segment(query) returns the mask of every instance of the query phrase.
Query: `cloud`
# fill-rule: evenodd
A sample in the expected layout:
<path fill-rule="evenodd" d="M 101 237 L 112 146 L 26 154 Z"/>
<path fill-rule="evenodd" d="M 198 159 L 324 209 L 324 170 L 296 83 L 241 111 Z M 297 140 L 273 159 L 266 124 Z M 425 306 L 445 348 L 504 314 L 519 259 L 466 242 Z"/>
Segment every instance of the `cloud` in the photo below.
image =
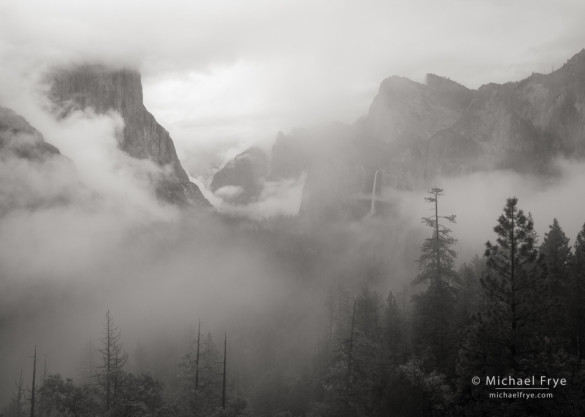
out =
<path fill-rule="evenodd" d="M 519 208 L 533 215 L 536 230 L 540 237 L 540 243 L 555 217 L 559 220 L 560 225 L 573 242 L 585 222 L 585 199 L 577 197 L 575 193 L 585 181 L 585 163 L 581 161 L 558 159 L 555 164 L 558 172 L 554 179 L 520 174 L 510 171 L 477 172 L 471 175 L 455 178 L 440 178 L 435 181 L 436 185 L 444 190 L 444 195 L 440 200 L 440 212 L 444 215 L 456 214 L 457 223 L 451 227 L 453 234 L 458 240 L 456 247 L 460 262 L 466 261 L 476 254 L 482 255 L 487 241 L 497 238 L 493 230 L 508 198 L 517 197 Z M 400 205 L 400 216 L 411 223 L 413 228 L 421 231 L 425 228 L 418 219 L 432 215 L 432 207 L 424 201 L 425 193 L 421 191 L 413 192 L 385 191 L 391 197 L 396 198 Z"/>
<path fill-rule="evenodd" d="M 315 121 L 338 120 L 349 123 L 366 113 L 382 79 L 395 74 L 422 81 L 426 72 L 442 74 L 473 88 L 487 82 L 503 82 L 520 79 L 535 71 L 549 72 L 582 48 L 585 32 L 581 20 L 585 5 L 578 0 L 505 2 L 490 0 L 467 2 L 459 0 L 442 1 L 420 0 L 408 2 L 373 0 L 358 3 L 347 0 L 292 1 L 270 2 L 265 0 L 237 1 L 110 1 L 24 0 L 4 3 L 0 9 L 0 55 L 2 62 L 29 61 L 38 65 L 57 64 L 85 60 L 140 67 L 144 75 L 146 103 L 174 138 L 180 155 L 198 155 L 219 143 L 222 148 L 270 142 L 279 130 L 288 131 Z M 209 164 L 218 162 L 189 156 L 189 171 L 196 175 L 206 172 Z"/>
<path fill-rule="evenodd" d="M 294 216 L 298 214 L 302 198 L 306 175 L 303 175 L 297 179 L 292 179 L 280 181 L 265 181 L 263 185 L 263 189 L 257 201 L 244 205 L 232 205 L 225 201 L 227 197 L 233 197 L 242 192 L 242 188 L 234 186 L 226 186 L 216 191 L 214 195 L 210 192 L 209 198 L 219 212 L 234 215 L 243 216 L 254 219 L 264 219 L 277 216 Z"/>
<path fill-rule="evenodd" d="M 96 258 L 112 251 L 130 231 L 146 224 L 172 221 L 178 217 L 177 209 L 159 202 L 153 193 L 153 182 L 162 172 L 150 161 L 133 159 L 119 149 L 117 139 L 124 124 L 118 114 L 96 115 L 91 112 L 74 112 L 60 120 L 46 110 L 44 101 L 36 101 L 39 97 L 31 96 L 27 99 L 15 103 L 20 113 L 38 129 L 44 133 L 45 140 L 57 146 L 62 153 L 42 161 L 29 160 L 8 155 L 4 155 L 0 169 L 0 206 L 4 215 L 0 218 L 0 245 L 3 249 L 0 260 L 3 272 L 11 271 L 15 276 L 36 276 L 45 274 L 57 277 L 78 273 Z M 38 248 L 34 262 L 29 262 L 33 248 Z"/>
<path fill-rule="evenodd" d="M 119 116 L 75 113 L 60 121 L 46 112 L 38 86 L 45 68 L 81 61 L 100 61 L 116 66 L 138 66 L 144 75 L 146 105 L 170 132 L 191 175 L 206 182 L 213 166 L 255 143 L 269 143 L 278 130 L 287 130 L 315 121 L 338 119 L 350 123 L 366 112 L 382 79 L 394 73 L 422 81 L 425 72 L 440 73 L 474 88 L 487 81 L 517 80 L 535 71 L 548 71 L 582 48 L 585 31 L 581 18 L 585 7 L 582 1 L 413 1 L 230 1 L 56 1 L 23 0 L 0 3 L 0 104 L 20 112 L 69 158 L 69 162 L 53 160 L 40 166 L 14 159 L 0 166 L 0 187 L 19 203 L 0 219 L 0 318 L 2 337 L 0 392 L 6 398 L 21 367 L 29 370 L 28 353 L 35 343 L 48 355 L 49 371 L 75 375 L 75 358 L 88 338 L 98 339 L 105 309 L 109 308 L 123 331 L 125 345 L 130 351 L 138 340 L 171 344 L 200 317 L 211 332 L 226 329 L 249 341 L 262 331 L 275 330 L 278 317 L 298 331 L 290 333 L 309 351 L 320 322 L 309 315 L 323 307 L 320 283 L 355 279 L 360 269 L 353 263 L 361 254 L 382 253 L 392 272 L 386 281 L 408 282 L 415 268 L 416 248 L 426 234 L 419 218 L 428 213 L 422 193 L 393 191 L 402 214 L 386 222 L 353 223 L 319 236 L 323 258 L 310 276 L 278 258 L 280 246 L 229 228 L 212 216 L 182 215 L 155 200 L 148 183 L 157 170 L 149 162 L 133 160 L 116 148 L 116 133 L 122 128 Z M 459 215 L 454 231 L 461 259 L 481 251 L 508 196 L 518 195 L 521 207 L 533 213 L 541 237 L 555 215 L 572 238 L 582 223 L 583 201 L 573 198 L 585 178 L 583 164 L 560 161 L 561 179 L 547 184 L 509 172 L 477 173 L 465 179 L 443 179 L 437 184 L 445 189 L 441 210 Z M 304 180 L 277 183 L 268 183 L 259 202 L 243 208 L 223 207 L 256 217 L 297 212 Z M 310 257 L 303 242 L 288 236 L 284 252 Z M 160 365 L 174 373 L 176 355 Z M 57 203 L 39 205 L 30 196 Z M 289 349 L 282 340 L 283 355 Z"/>
<path fill-rule="evenodd" d="M 161 172 L 150 161 L 133 159 L 117 148 L 123 121 L 117 113 L 97 115 L 90 111 L 70 113 L 66 118 L 55 118 L 38 84 L 39 76 L 27 77 L 4 67 L 3 71 L 15 84 L 15 88 L 2 96 L 2 103 L 15 109 L 43 134 L 45 139 L 59 148 L 62 154 L 44 161 L 34 161 L 5 156 L 0 166 L 0 337 L 11 342 L 1 347 L 0 404 L 10 395 L 20 368 L 28 370 L 28 349 L 35 344 L 48 359 L 48 371 L 75 377 L 80 375 L 78 358 L 88 338 L 98 346 L 104 312 L 109 308 L 124 332 L 124 344 L 131 353 L 138 340 L 153 345 L 168 343 L 177 352 L 183 345 L 181 340 L 198 317 L 210 332 L 229 329 L 234 337 L 246 338 L 244 324 L 257 322 L 274 310 L 289 311 L 294 306 L 285 302 L 297 284 L 288 279 L 290 273 L 267 259 L 258 240 L 234 233 L 215 216 L 206 213 L 184 212 L 159 202 L 152 191 L 152 180 Z M 163 372 L 174 373 L 179 356 L 165 352 L 166 360 L 158 361 Z M 268 198 L 280 198 L 273 189 Z"/>

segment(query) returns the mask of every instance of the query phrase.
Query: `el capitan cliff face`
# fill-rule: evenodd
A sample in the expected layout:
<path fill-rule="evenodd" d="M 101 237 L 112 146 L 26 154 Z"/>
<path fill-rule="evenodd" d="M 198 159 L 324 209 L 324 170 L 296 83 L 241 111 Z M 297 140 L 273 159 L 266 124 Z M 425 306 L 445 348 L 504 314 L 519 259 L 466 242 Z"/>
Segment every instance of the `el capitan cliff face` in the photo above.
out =
<path fill-rule="evenodd" d="M 52 73 L 50 98 L 61 107 L 61 112 L 65 114 L 71 110 L 92 108 L 98 114 L 114 111 L 119 112 L 124 122 L 124 127 L 119 144 L 120 148 L 131 156 L 138 159 L 149 159 L 165 170 L 165 175 L 155 183 L 157 196 L 163 201 L 184 206 L 191 205 L 203 207 L 210 207 L 209 203 L 195 184 L 190 181 L 177 156 L 173 142 L 169 134 L 144 107 L 143 100 L 141 78 L 139 72 L 127 69 L 114 70 L 96 65 L 84 65 L 69 69 L 61 69 Z"/>

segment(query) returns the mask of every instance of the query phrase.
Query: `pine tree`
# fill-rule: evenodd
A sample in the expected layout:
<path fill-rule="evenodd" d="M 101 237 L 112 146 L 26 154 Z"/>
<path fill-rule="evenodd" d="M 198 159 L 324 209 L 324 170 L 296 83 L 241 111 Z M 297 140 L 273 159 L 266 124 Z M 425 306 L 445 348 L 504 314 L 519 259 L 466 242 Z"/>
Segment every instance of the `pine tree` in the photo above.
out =
<path fill-rule="evenodd" d="M 181 397 L 179 401 L 182 407 L 182 415 L 199 416 L 208 416 L 212 411 L 221 406 L 222 379 L 221 357 L 210 333 L 206 338 L 199 343 L 199 356 L 198 353 L 198 342 L 194 342 L 189 352 L 184 356 L 182 361 L 179 366 L 181 367 L 180 381 L 181 391 Z"/>
<path fill-rule="evenodd" d="M 564 232 L 555 218 L 544 238 L 540 251 L 543 256 L 543 260 L 546 271 L 547 294 L 550 302 L 554 305 L 546 321 L 546 334 L 560 338 L 568 337 L 569 332 L 567 328 L 568 304 L 569 292 L 570 288 L 568 284 L 570 269 L 571 253 L 569 245 L 569 239 Z"/>
<path fill-rule="evenodd" d="M 320 414 L 333 416 L 349 416 L 372 415 L 381 400 L 385 382 L 384 352 L 382 346 L 382 317 L 383 305 L 381 297 L 375 292 L 364 289 L 356 299 L 349 315 L 342 315 L 348 323 L 342 323 L 338 328 L 338 335 L 329 357 L 329 361 L 322 380 L 325 396 Z"/>
<path fill-rule="evenodd" d="M 405 359 L 407 347 L 406 342 L 405 319 L 404 321 L 403 313 L 399 307 L 397 302 L 392 292 L 390 292 L 387 298 L 383 309 L 382 326 L 382 349 L 384 356 L 384 361 L 386 368 L 390 368 L 395 367 Z"/>
<path fill-rule="evenodd" d="M 455 215 L 440 216 L 438 207 L 439 197 L 443 195 L 443 190 L 439 188 L 433 188 L 427 193 L 431 196 L 424 199 L 433 204 L 433 215 L 428 217 L 423 217 L 422 222 L 432 229 L 432 236 L 426 239 L 421 248 L 421 254 L 418 261 L 420 272 L 415 281 L 415 284 L 426 282 L 426 283 L 433 282 L 436 284 L 443 281 L 449 285 L 455 284 L 457 274 L 454 269 L 454 261 L 457 253 L 451 247 L 457 242 L 451 235 L 452 231 L 444 223 L 455 223 Z"/>
<path fill-rule="evenodd" d="M 574 254 L 571 261 L 570 268 L 570 287 L 571 291 L 568 303 L 568 315 L 567 319 L 569 328 L 570 345 L 568 351 L 578 358 L 578 364 L 580 368 L 582 358 L 585 357 L 585 292 L 585 223 L 577 236 L 574 245 Z"/>
<path fill-rule="evenodd" d="M 10 406 L 10 410 L 15 417 L 22 417 L 24 414 L 24 388 L 23 373 L 21 369 L 19 379 L 16 383 L 16 391 L 13 395 Z"/>
<path fill-rule="evenodd" d="M 458 274 L 460 281 L 460 285 L 457 292 L 457 321 L 459 325 L 463 325 L 467 324 L 474 313 L 476 313 L 480 303 L 480 280 L 484 273 L 485 267 L 485 263 L 483 259 L 475 255 L 470 262 L 463 264 L 460 268 Z"/>
<path fill-rule="evenodd" d="M 443 195 L 443 190 L 439 188 L 433 188 L 425 200 L 433 204 L 433 216 L 421 219 L 432 231 L 431 237 L 427 238 L 421 248 L 421 255 L 418 261 L 420 272 L 414 283 L 428 283 L 428 288 L 420 294 L 413 296 L 414 305 L 413 318 L 413 338 L 415 352 L 423 358 L 425 365 L 428 369 L 436 369 L 443 373 L 450 373 L 454 372 L 455 349 L 454 324 L 455 302 L 455 287 L 457 280 L 457 274 L 454 269 L 454 261 L 457 253 L 451 248 L 456 241 L 451 235 L 451 231 L 443 222 L 454 223 L 456 215 L 440 216 L 438 207 L 439 197 Z"/>
<path fill-rule="evenodd" d="M 494 230 L 498 236 L 495 244 L 488 241 L 486 245 L 486 273 L 481 281 L 485 302 L 485 312 L 479 316 L 483 322 L 482 329 L 487 332 L 488 343 L 486 347 L 491 358 L 486 358 L 492 367 L 502 372 L 517 371 L 526 367 L 532 358 L 539 353 L 539 340 L 542 334 L 541 324 L 544 317 L 549 312 L 550 306 L 543 298 L 546 288 L 543 275 L 542 260 L 535 246 L 535 233 L 532 219 L 517 207 L 518 198 L 509 198 Z"/>

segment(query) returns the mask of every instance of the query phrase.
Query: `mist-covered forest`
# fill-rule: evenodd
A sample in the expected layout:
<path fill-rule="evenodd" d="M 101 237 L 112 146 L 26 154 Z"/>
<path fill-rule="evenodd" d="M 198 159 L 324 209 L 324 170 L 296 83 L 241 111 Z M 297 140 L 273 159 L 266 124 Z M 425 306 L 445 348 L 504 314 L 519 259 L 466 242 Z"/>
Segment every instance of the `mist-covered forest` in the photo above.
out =
<path fill-rule="evenodd" d="M 582 191 L 585 180 L 585 4 L 582 0 L 452 1 L 205 0 L 129 1 L 17 0 L 0 4 L 0 417 L 400 417 L 585 416 L 585 200 Z"/>
<path fill-rule="evenodd" d="M 556 218 L 541 237 L 537 234 L 530 210 L 513 196 L 502 202 L 502 211 L 493 214 L 493 233 L 484 237 L 486 250 L 461 264 L 456 253 L 457 237 L 453 230 L 458 213 L 447 213 L 440 204 L 449 192 L 434 187 L 424 198 L 430 214 L 422 219 L 427 232 L 418 241 L 418 256 L 412 272 L 399 271 L 407 276 L 406 286 L 386 291 L 396 272 L 367 245 L 353 254 L 341 245 L 343 231 L 335 225 L 316 234 L 297 218 L 274 218 L 263 222 L 222 219 L 234 240 L 258 243 L 286 274 L 289 288 L 311 288 L 314 292 L 309 302 L 306 293 L 287 291 L 286 300 L 275 300 L 268 318 L 264 310 L 249 323 L 230 316 L 228 325 L 216 318 L 182 318 L 191 325 L 180 336 L 157 329 L 157 339 L 130 345 L 125 335 L 133 332 L 121 324 L 124 318 L 107 309 L 87 340 L 73 334 L 58 343 L 83 347 L 67 356 L 71 366 L 57 367 L 42 345 L 28 344 L 26 366 L 11 375 L 15 384 L 2 412 L 4 416 L 328 416 L 581 416 L 585 411 L 583 362 L 585 275 L 585 224 L 572 244 Z M 565 378 L 565 383 L 543 392 L 551 398 L 489 398 L 494 388 L 485 383 L 485 376 Z M 156 319 L 142 324 L 145 328 L 158 326 Z M 214 310 L 221 315 L 221 296 Z M 479 385 L 472 383 L 473 376 L 482 378 Z M 241 292 L 259 290 L 242 286 Z"/>

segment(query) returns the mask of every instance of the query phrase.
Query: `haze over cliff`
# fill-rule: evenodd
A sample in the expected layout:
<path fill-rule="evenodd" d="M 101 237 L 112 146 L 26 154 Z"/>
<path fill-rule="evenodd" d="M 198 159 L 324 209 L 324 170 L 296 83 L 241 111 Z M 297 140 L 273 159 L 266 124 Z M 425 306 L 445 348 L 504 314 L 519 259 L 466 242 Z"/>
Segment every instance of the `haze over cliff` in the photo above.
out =
<path fill-rule="evenodd" d="M 18 417 L 29 412 L 13 406 L 21 373 L 28 399 L 35 345 L 38 354 L 37 384 L 55 381 L 49 405 L 39 392 L 36 414 L 121 415 L 201 416 L 234 414 L 268 416 L 408 415 L 458 412 L 467 392 L 471 414 L 482 412 L 465 372 L 433 367 L 443 355 L 464 359 L 460 349 L 429 350 L 437 324 L 448 323 L 453 330 L 438 339 L 467 346 L 466 313 L 489 300 L 475 298 L 486 240 L 498 239 L 494 230 L 507 198 L 514 197 L 535 222 L 534 237 L 541 244 L 555 218 L 572 245 L 585 220 L 585 184 L 583 52 L 563 67 L 565 60 L 583 47 L 585 4 L 582 0 L 455 1 L 251 0 L 245 2 L 208 0 L 128 1 L 19 0 L 0 3 L 0 324 L 0 415 Z M 438 214 L 458 216 L 452 229 L 454 264 L 465 284 L 440 304 L 424 303 L 424 289 L 416 286 L 422 244 L 432 231 L 420 220 L 431 212 L 427 199 L 430 187 L 443 187 Z M 118 393 L 126 408 L 107 411 L 101 407 L 106 393 L 92 376 L 103 371 L 103 325 L 107 310 L 121 330 L 120 342 L 129 356 Z M 204 399 L 218 404 L 221 382 L 203 377 L 206 395 L 186 383 L 184 363 L 191 361 L 199 321 L 214 375 L 227 332 L 227 409 L 214 412 L 197 408 Z M 560 413 L 580 402 L 584 392 L 574 379 L 556 392 L 550 411 Z M 566 351 L 551 351 L 558 343 L 541 336 L 555 377 L 574 374 L 576 361 L 566 361 Z M 509 415 L 528 403 L 487 401 Z M 429 312 L 428 320 L 416 318 L 416 299 Z M 96 402 L 82 411 L 75 400 L 91 398 Z M 440 319 L 451 307 L 462 313 L 454 319 Z M 570 305 L 585 291 L 572 285 Z M 539 402 L 531 402 L 532 415 L 542 411 Z M 141 377 L 151 385 L 135 385 Z M 539 357 L 533 373 L 542 369 Z"/>
<path fill-rule="evenodd" d="M 534 175 L 554 175 L 557 158 L 583 159 L 585 152 L 585 49 L 570 59 L 560 68 L 550 74 L 534 74 L 524 80 L 502 84 L 487 84 L 475 90 L 467 88 L 449 79 L 432 74 L 428 74 L 424 85 L 402 77 L 389 77 L 382 82 L 367 114 L 351 126 L 331 126 L 324 129 L 278 136 L 272 152 L 272 172 L 284 172 L 284 178 L 293 178 L 304 170 L 309 172 L 302 204 L 305 209 L 336 210 L 345 205 L 349 208 L 362 194 L 371 192 L 375 172 L 380 171 L 384 187 L 399 190 L 414 190 L 427 188 L 438 178 L 454 178 L 480 172 L 507 170 Z"/>
<path fill-rule="evenodd" d="M 182 205 L 190 204 L 203 207 L 211 206 L 196 185 L 190 181 L 177 156 L 174 144 L 168 132 L 156 121 L 154 117 L 144 106 L 140 72 L 134 70 L 109 68 L 99 65 L 82 65 L 71 68 L 58 69 L 54 71 L 49 82 L 51 83 L 50 98 L 60 106 L 59 110 L 63 116 L 73 111 L 90 109 L 99 114 L 106 114 L 110 112 L 117 112 L 121 115 L 124 125 L 119 138 L 119 147 L 133 158 L 151 160 L 165 172 L 161 178 L 155 178 L 157 195 L 165 201 Z"/>

